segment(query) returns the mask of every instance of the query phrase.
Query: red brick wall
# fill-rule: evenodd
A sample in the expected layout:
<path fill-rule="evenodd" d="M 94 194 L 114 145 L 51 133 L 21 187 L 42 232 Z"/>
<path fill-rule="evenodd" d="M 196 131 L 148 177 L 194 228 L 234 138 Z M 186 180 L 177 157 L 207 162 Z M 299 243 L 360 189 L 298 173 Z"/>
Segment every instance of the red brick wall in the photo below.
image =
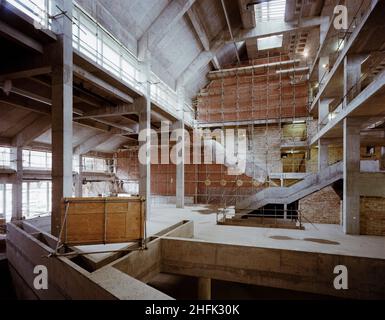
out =
<path fill-rule="evenodd" d="M 276 68 L 261 68 L 254 71 L 254 75 L 250 74 L 241 74 L 229 76 L 219 79 L 212 80 L 208 86 L 200 91 L 197 102 L 197 119 L 202 122 L 239 121 L 254 119 L 275 119 L 282 118 L 303 117 L 307 116 L 308 90 L 308 84 L 304 82 L 294 85 L 288 75 L 283 75 L 279 76 L 276 72 Z M 280 57 L 269 58 L 269 62 L 280 62 Z M 261 59 L 254 63 L 259 64 L 267 63 L 268 59 Z M 285 56 L 281 61 L 289 59 Z"/>
<path fill-rule="evenodd" d="M 385 236 L 385 198 L 379 197 L 361 197 L 360 206 L 360 233 L 364 235 L 370 235 Z"/>
<path fill-rule="evenodd" d="M 301 220 L 305 223 L 309 222 L 313 223 L 328 224 L 340 224 L 340 217 L 341 209 L 340 198 L 335 192 L 332 187 L 327 187 L 304 198 L 299 201 L 299 207 L 304 218 Z"/>

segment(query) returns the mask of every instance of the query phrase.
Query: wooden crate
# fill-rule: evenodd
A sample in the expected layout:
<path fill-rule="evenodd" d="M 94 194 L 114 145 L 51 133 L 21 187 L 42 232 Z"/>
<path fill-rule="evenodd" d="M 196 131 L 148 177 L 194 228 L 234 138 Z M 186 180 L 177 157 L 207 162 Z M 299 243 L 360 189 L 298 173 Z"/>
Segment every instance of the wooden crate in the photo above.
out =
<path fill-rule="evenodd" d="M 102 198 L 67 198 L 63 199 L 61 216 L 63 228 L 61 235 L 61 242 L 70 245 L 76 245 L 99 244 L 130 242 L 137 241 L 141 243 L 145 237 L 145 200 L 141 197 L 119 198 Z"/>

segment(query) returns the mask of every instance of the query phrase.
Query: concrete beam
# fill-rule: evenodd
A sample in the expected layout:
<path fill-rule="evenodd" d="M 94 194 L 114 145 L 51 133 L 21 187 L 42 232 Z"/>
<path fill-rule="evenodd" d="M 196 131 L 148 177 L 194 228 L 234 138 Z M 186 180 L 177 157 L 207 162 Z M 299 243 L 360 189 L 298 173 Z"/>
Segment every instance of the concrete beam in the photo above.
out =
<path fill-rule="evenodd" d="M 335 296 L 345 298 L 363 298 L 367 299 L 374 298 L 380 299 L 384 297 L 385 283 L 381 280 L 382 274 L 381 270 L 385 267 L 385 259 L 361 257 L 317 252 L 309 252 L 298 250 L 290 250 L 226 244 L 222 243 L 213 243 L 191 239 L 184 239 L 170 236 L 161 238 L 162 262 L 161 272 L 227 281 L 306 292 Z M 346 265 L 349 269 L 349 290 L 335 290 L 333 283 L 335 276 L 333 272 L 336 265 Z"/>
<path fill-rule="evenodd" d="M 214 56 L 211 62 L 212 62 L 214 69 L 217 70 L 221 69 L 221 65 L 217 57 L 218 56 Z"/>
<path fill-rule="evenodd" d="M 254 8 L 248 8 L 247 4 L 251 1 L 247 0 L 238 0 L 238 4 L 239 6 L 243 29 L 248 29 L 256 27 L 256 23 L 255 10 L 252 9 Z"/>
<path fill-rule="evenodd" d="M 99 145 L 105 142 L 110 139 L 113 135 L 109 133 L 101 133 L 96 135 L 95 135 L 81 144 L 77 146 L 73 149 L 73 153 L 76 155 L 82 155 L 87 153 L 91 151 Z"/>
<path fill-rule="evenodd" d="M 276 21 L 260 22 L 256 23 L 255 28 L 247 30 L 248 29 L 242 29 L 237 33 L 235 34 L 234 38 L 236 42 L 240 42 L 255 38 L 266 37 L 294 31 L 299 30 L 312 28 L 319 27 L 324 19 L 327 19 L 323 17 L 317 17 L 313 18 L 302 19 L 300 25 L 296 22 L 282 22 Z M 233 43 L 229 38 L 225 41 L 228 43 Z"/>
<path fill-rule="evenodd" d="M 12 144 L 12 139 L 5 137 L 0 137 L 0 145 L 4 145 L 9 146 Z"/>
<path fill-rule="evenodd" d="M 324 85 L 319 87 L 319 91 L 317 95 L 313 101 L 309 111 L 313 111 L 314 107 L 316 107 L 319 99 L 322 97 L 331 79 L 334 77 L 341 65 L 344 61 L 348 52 L 350 51 L 351 47 L 356 41 L 370 16 L 375 8 L 379 2 L 378 0 L 374 0 L 370 2 L 370 6 L 364 15 L 361 19 L 360 23 L 354 29 L 347 42 L 346 42 L 332 68 L 327 75 L 324 80 Z M 317 56 L 310 71 L 310 75 L 313 73 L 314 69 L 317 65 L 319 59 L 317 59 L 324 46 L 321 46 L 317 54 Z M 331 28 L 333 28 L 333 19 L 330 23 Z M 324 41 L 324 43 L 328 41 Z"/>
<path fill-rule="evenodd" d="M 92 119 L 103 117 L 111 117 L 127 115 L 132 114 L 138 114 L 140 110 L 137 106 L 138 105 L 132 104 L 128 105 L 124 104 L 126 105 L 121 105 L 114 107 L 110 107 L 100 108 L 84 114 L 80 116 L 74 117 L 74 120 L 85 119 L 94 118 Z"/>
<path fill-rule="evenodd" d="M 144 60 L 145 55 L 147 50 L 152 51 L 161 40 L 174 28 L 176 24 L 184 15 L 194 3 L 197 0 L 172 0 L 167 6 L 150 26 L 145 32 L 140 39 L 138 45 L 139 50 L 138 54 L 139 60 Z"/>
<path fill-rule="evenodd" d="M 210 49 L 210 41 L 208 37 L 203 23 L 200 18 L 196 8 L 192 7 L 187 11 L 187 14 L 190 20 L 199 39 L 204 49 L 204 50 L 209 51 Z"/>
<path fill-rule="evenodd" d="M 15 146 L 22 146 L 20 147 L 27 145 L 42 134 L 48 130 L 51 126 L 51 119 L 49 116 L 45 116 L 39 118 L 25 128 L 20 132 L 17 135 L 17 136 L 12 139 L 12 145 Z"/>
<path fill-rule="evenodd" d="M 111 85 L 94 75 L 89 72 L 78 66 L 74 65 L 73 68 L 74 75 L 82 79 L 90 82 L 97 87 L 111 95 L 112 95 L 118 98 L 124 102 L 130 104 L 134 102 L 134 100 L 132 97 Z"/>
<path fill-rule="evenodd" d="M 219 50 L 223 47 L 225 34 L 226 33 L 222 32 L 210 43 L 210 50 L 206 50 L 201 52 L 191 63 L 179 76 L 177 80 L 177 84 L 182 86 L 187 84 L 197 73 L 200 69 L 204 67 L 212 61 L 216 55 Z"/>
<path fill-rule="evenodd" d="M 250 73 L 250 74 L 255 70 L 261 69 L 269 67 L 273 67 L 292 66 L 294 67 L 300 63 L 300 59 L 292 59 L 294 60 L 289 60 L 285 61 L 268 63 L 250 66 L 241 67 L 237 67 L 224 69 L 212 71 L 210 71 L 207 77 L 211 80 L 226 76 L 227 75 L 233 74 L 235 72 L 240 72 L 244 74 L 246 73 Z M 285 71 L 283 73 L 287 71 L 285 69 Z"/>
<path fill-rule="evenodd" d="M 118 124 L 110 121 L 98 118 L 91 118 L 91 119 L 103 124 L 107 125 L 116 129 L 118 129 L 126 133 L 127 134 L 137 134 L 138 132 L 138 126 L 137 124 L 125 125 Z"/>
<path fill-rule="evenodd" d="M 28 79 L 24 79 L 21 81 L 25 83 L 21 83 L 18 81 L 19 83 L 15 84 L 16 81 L 12 83 L 12 87 L 10 91 L 10 93 L 16 94 L 18 96 L 25 97 L 35 101 L 40 102 L 44 104 L 51 105 L 51 91 L 49 90 L 44 90 L 43 88 L 39 87 L 29 86 Z"/>
<path fill-rule="evenodd" d="M 47 104 L 39 102 L 35 100 L 28 99 L 16 94 L 12 93 L 8 96 L 3 93 L 0 93 L 0 101 L 13 106 L 16 107 L 35 112 L 45 115 L 50 115 L 51 113 L 51 109 Z"/>
<path fill-rule="evenodd" d="M 26 47 L 31 49 L 39 53 L 44 53 L 44 49 L 43 45 L 39 42 L 16 29 L 9 25 L 4 22 L 0 21 L 0 34 L 1 34 L 15 42 L 19 43 Z"/>
<path fill-rule="evenodd" d="M 338 125 L 347 117 L 351 114 L 356 111 L 362 106 L 370 99 L 377 95 L 385 86 L 385 69 L 377 76 L 376 80 L 371 83 L 356 97 L 344 108 L 337 114 L 335 118 L 330 121 L 313 136 L 310 140 L 310 144 L 312 145 L 316 143 L 318 139 L 322 138 L 323 136 Z"/>
<path fill-rule="evenodd" d="M 52 67 L 50 66 L 43 66 L 39 67 L 23 70 L 12 72 L 5 73 L 0 75 L 0 81 L 11 80 L 21 79 L 24 78 L 28 78 L 40 75 L 48 74 L 52 72 Z"/>
<path fill-rule="evenodd" d="M 187 12 L 187 14 L 199 39 L 201 43 L 204 50 L 205 51 L 210 51 L 210 41 L 207 35 L 207 33 L 204 24 L 200 18 L 198 13 L 196 9 L 192 6 Z M 220 64 L 216 55 L 213 55 L 213 57 L 211 61 L 215 69 L 220 69 Z"/>

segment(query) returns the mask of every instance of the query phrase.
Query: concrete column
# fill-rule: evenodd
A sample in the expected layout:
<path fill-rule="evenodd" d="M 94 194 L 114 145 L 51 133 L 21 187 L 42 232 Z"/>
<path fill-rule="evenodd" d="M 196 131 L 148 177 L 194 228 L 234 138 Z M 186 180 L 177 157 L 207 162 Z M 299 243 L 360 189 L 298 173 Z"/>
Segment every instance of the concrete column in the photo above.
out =
<path fill-rule="evenodd" d="M 83 163 L 83 159 L 82 155 L 78 155 L 77 158 L 78 162 L 79 170 L 75 184 L 75 196 L 78 197 L 83 197 Z"/>
<path fill-rule="evenodd" d="M 211 300 L 211 279 L 209 278 L 198 278 L 198 299 L 201 300 Z"/>
<path fill-rule="evenodd" d="M 360 202 L 359 185 L 360 163 L 360 121 L 350 118 L 345 118 L 343 125 L 344 143 L 343 147 L 344 159 L 344 179 L 343 202 L 343 229 L 346 234 L 360 234 Z"/>
<path fill-rule="evenodd" d="M 11 156 L 11 160 L 14 165 L 16 172 L 12 187 L 12 220 L 21 220 L 23 216 L 22 211 L 22 193 L 23 171 L 22 148 L 23 147 L 18 147 L 12 148 Z"/>
<path fill-rule="evenodd" d="M 59 235 L 61 227 L 61 204 L 62 198 L 68 197 L 72 197 L 72 188 L 73 184 L 72 169 L 72 159 L 73 149 L 72 140 L 73 130 L 72 126 L 73 116 L 73 60 L 72 37 L 72 1 L 62 1 L 58 6 L 67 14 L 58 16 L 53 21 L 53 28 L 57 35 L 58 40 L 51 48 L 51 59 L 53 68 L 52 77 L 52 202 L 51 233 L 56 236 Z M 55 9 L 53 15 L 61 13 L 57 8 Z"/>
<path fill-rule="evenodd" d="M 381 149 L 380 167 L 380 170 L 385 170 L 385 146 L 382 146 Z"/>
<path fill-rule="evenodd" d="M 325 39 L 329 28 L 330 22 L 330 20 L 328 19 L 324 19 L 326 20 L 323 20 L 320 26 L 320 45 L 321 47 Z"/>
<path fill-rule="evenodd" d="M 146 198 L 146 217 L 149 218 L 151 214 L 151 85 L 150 81 L 151 69 L 151 54 L 147 49 L 144 63 L 142 64 L 145 76 L 146 88 L 145 95 L 138 101 L 140 110 L 139 115 L 139 131 L 141 134 L 145 134 L 146 139 L 139 142 L 139 148 L 145 151 L 145 159 L 140 159 L 139 169 L 140 173 L 139 190 L 140 195 Z"/>
<path fill-rule="evenodd" d="M 329 110 L 329 106 L 332 101 L 332 99 L 321 99 L 319 100 L 318 117 L 318 121 L 320 125 L 324 125 L 328 123 L 329 119 L 328 120 Z"/>
<path fill-rule="evenodd" d="M 319 58 L 319 83 L 320 87 L 325 81 L 326 75 L 328 73 L 329 69 L 329 65 L 330 61 L 329 56 L 324 56 Z"/>
<path fill-rule="evenodd" d="M 284 218 L 286 221 L 287 217 L 287 212 L 288 208 L 287 210 L 287 204 L 284 204 Z"/>
<path fill-rule="evenodd" d="M 324 139 L 320 139 L 318 142 L 318 172 L 319 172 L 328 167 L 329 163 L 328 154 L 328 144 Z"/>
<path fill-rule="evenodd" d="M 344 57 L 344 101 L 343 106 L 345 107 L 358 95 L 361 90 L 361 81 L 360 83 L 361 75 L 361 65 L 366 56 L 360 55 L 352 55 Z"/>
<path fill-rule="evenodd" d="M 185 174 L 184 169 L 185 163 L 184 159 L 185 155 L 185 139 L 184 134 L 178 134 L 178 140 L 177 142 L 180 146 L 180 150 L 178 150 L 178 154 L 176 156 L 176 162 L 177 160 L 176 169 L 176 208 L 184 208 L 185 186 Z M 184 130 L 184 120 L 180 120 L 175 123 L 177 129 L 181 132 Z"/>
<path fill-rule="evenodd" d="M 185 173 L 184 169 L 185 163 L 185 147 L 184 124 L 184 91 L 183 87 L 179 87 L 177 91 L 178 91 L 178 103 L 180 118 L 176 123 L 176 128 L 181 132 L 178 136 L 178 142 L 176 142 L 180 145 L 180 149 L 176 157 L 177 161 L 176 168 L 176 208 L 184 208 L 185 192 Z"/>
<path fill-rule="evenodd" d="M 146 135 L 146 140 L 139 141 L 139 146 L 140 150 L 145 150 L 145 156 L 139 158 L 139 172 L 140 176 L 139 185 L 139 192 L 140 196 L 145 197 L 146 201 L 146 211 L 147 219 L 150 215 L 151 209 L 151 145 L 150 118 L 151 116 L 146 107 L 147 103 L 147 100 L 144 96 L 140 98 L 143 109 L 139 114 L 139 131 Z"/>

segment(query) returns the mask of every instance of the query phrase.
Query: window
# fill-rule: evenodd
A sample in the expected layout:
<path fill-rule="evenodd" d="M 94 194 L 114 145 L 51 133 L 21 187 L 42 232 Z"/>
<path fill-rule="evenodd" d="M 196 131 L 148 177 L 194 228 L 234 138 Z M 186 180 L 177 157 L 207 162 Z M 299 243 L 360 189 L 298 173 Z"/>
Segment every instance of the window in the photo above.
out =
<path fill-rule="evenodd" d="M 7 3 L 8 2 L 15 7 L 44 26 L 47 26 L 48 15 L 46 14 L 50 11 L 49 10 L 48 6 L 49 2 L 48 0 L 7 0 Z"/>
<path fill-rule="evenodd" d="M 366 149 L 366 155 L 370 157 L 375 155 L 375 146 L 367 146 Z"/>
<path fill-rule="evenodd" d="M 113 172 L 112 168 L 113 166 L 108 165 L 108 160 L 101 158 L 83 157 L 83 172 L 99 172 L 104 173 Z"/>
<path fill-rule="evenodd" d="M 276 35 L 268 37 L 260 38 L 257 40 L 258 50 L 265 50 L 269 49 L 278 48 L 282 47 L 283 37 L 282 33 L 281 35 Z"/>
<path fill-rule="evenodd" d="M 267 1 L 256 5 L 255 7 L 256 19 L 257 22 L 265 22 L 275 20 L 279 20 L 284 21 L 285 14 L 286 8 L 286 0 L 270 0 L 272 1 Z"/>
<path fill-rule="evenodd" d="M 89 57 L 98 64 L 115 75 L 123 81 L 131 85 L 141 92 L 146 91 L 144 73 L 137 58 L 122 44 L 118 41 L 106 30 L 100 25 L 79 6 L 75 3 L 73 15 L 75 23 L 73 29 L 73 47 Z M 177 101 L 177 96 L 176 92 L 163 82 L 153 73 L 151 73 L 151 82 L 158 84 L 151 87 L 151 96 L 158 104 L 167 109 L 174 115 L 176 111 Z M 192 112 L 186 119 L 193 120 Z M 156 94 L 152 90 L 157 90 Z"/>
<path fill-rule="evenodd" d="M 4 147 L 0 147 L 0 167 L 10 167 L 11 165 L 11 149 L 9 148 Z"/>
<path fill-rule="evenodd" d="M 139 183 L 136 181 L 126 181 L 128 182 L 124 182 L 123 187 L 123 191 L 124 189 L 125 194 L 135 195 L 139 194 Z"/>
<path fill-rule="evenodd" d="M 22 188 L 23 198 L 23 202 L 22 206 L 23 213 L 27 218 L 31 218 L 43 215 L 51 214 L 50 213 L 52 209 L 51 201 L 52 183 L 49 181 L 40 181 L 36 182 L 24 182 Z"/>
<path fill-rule="evenodd" d="M 0 217 L 5 217 L 5 218 L 8 223 L 11 219 L 12 215 L 12 185 L 10 184 L 0 184 Z"/>
<path fill-rule="evenodd" d="M 27 150 L 23 150 L 23 167 L 32 169 L 43 170 L 51 169 L 52 165 L 52 154 L 49 152 L 39 151 Z"/>

